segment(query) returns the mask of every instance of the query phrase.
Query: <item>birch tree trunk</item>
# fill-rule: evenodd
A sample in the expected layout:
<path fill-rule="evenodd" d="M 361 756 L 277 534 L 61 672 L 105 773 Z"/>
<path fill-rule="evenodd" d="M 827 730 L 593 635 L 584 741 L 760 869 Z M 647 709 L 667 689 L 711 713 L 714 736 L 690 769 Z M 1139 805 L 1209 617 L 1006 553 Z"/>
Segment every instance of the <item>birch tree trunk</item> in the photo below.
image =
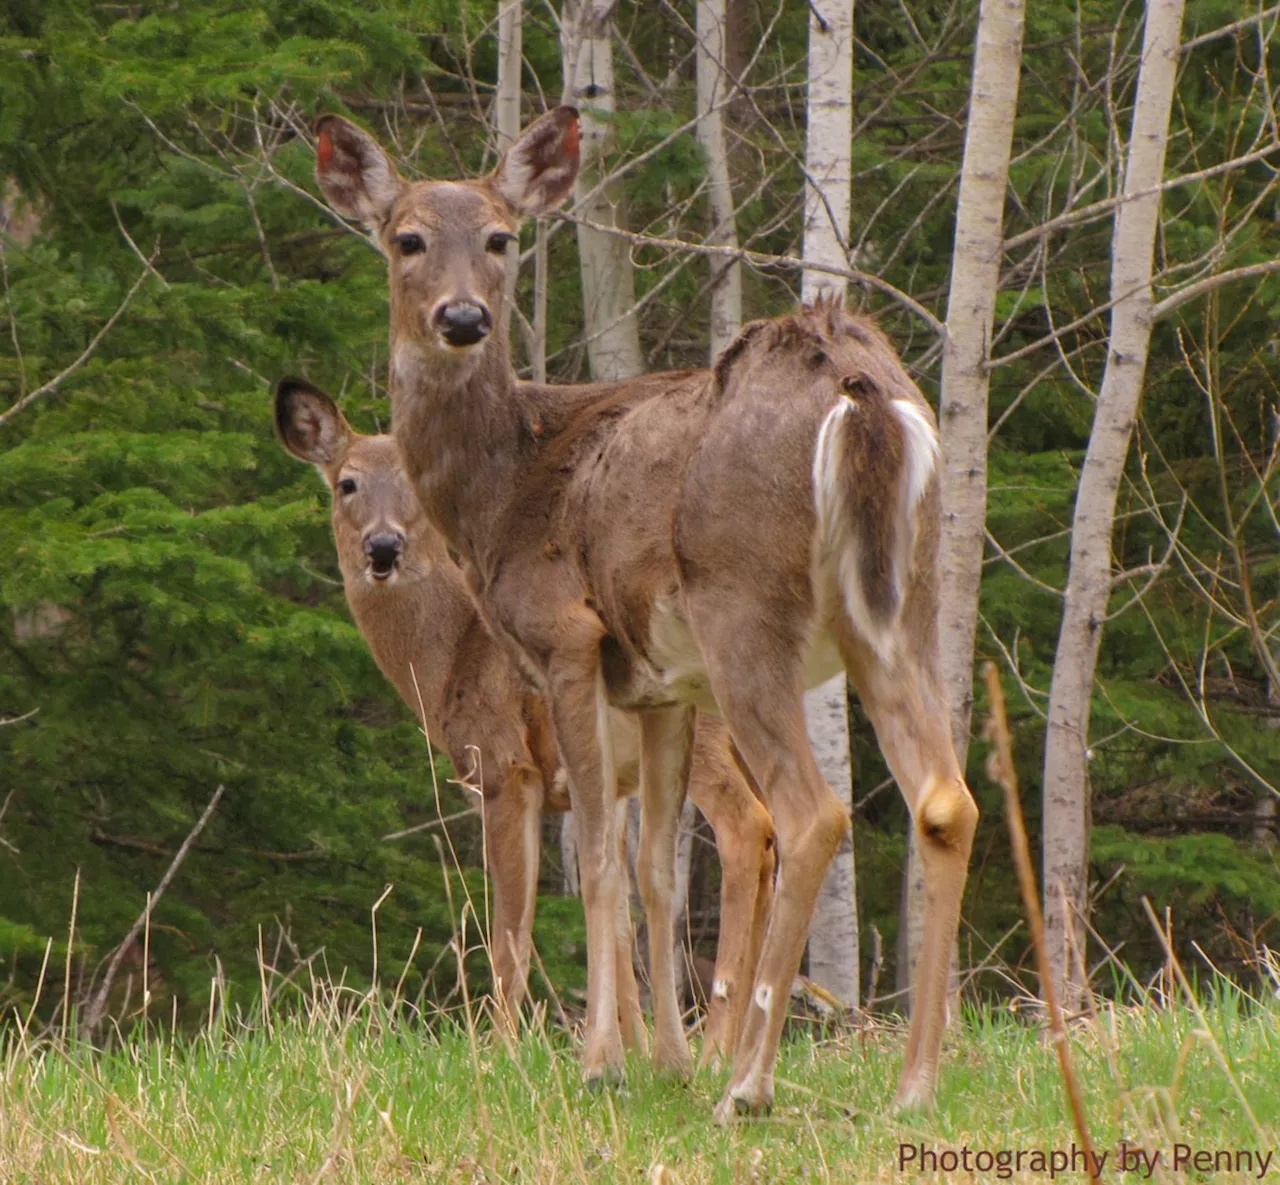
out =
<path fill-rule="evenodd" d="M 965 765 L 970 732 L 974 646 L 984 548 L 988 425 L 988 360 L 1002 249 L 1003 212 L 1018 91 L 1024 16 L 1024 0 L 984 0 L 980 8 L 957 211 L 941 383 L 942 502 L 945 525 L 941 540 L 940 561 L 943 587 L 939 625 L 943 676 L 950 700 L 953 739 L 962 770 Z M 898 952 L 898 988 L 904 992 L 911 984 L 922 935 L 924 896 L 923 877 L 913 830 L 909 837 Z"/>
<path fill-rule="evenodd" d="M 738 244 L 733 200 L 724 131 L 724 106 L 735 83 L 727 68 L 727 0 L 698 0 L 696 14 L 697 53 L 696 57 L 697 131 L 699 141 L 707 157 L 712 227 L 706 242 L 736 248 Z M 713 362 L 739 331 L 742 321 L 742 287 L 740 262 L 710 257 L 711 295 L 709 361 Z"/>
<path fill-rule="evenodd" d="M 620 196 L 615 186 L 606 185 L 591 198 L 603 175 L 602 161 L 615 103 L 611 32 L 610 25 L 618 0 L 566 0 L 560 17 L 566 101 L 580 108 L 581 168 L 575 190 L 576 210 L 584 219 L 604 225 L 619 226 Z M 579 226 L 577 235 L 591 378 L 600 381 L 626 379 L 645 370 L 635 306 L 634 273 L 627 241 Z M 677 892 L 675 945 L 681 950 L 692 850 L 693 807 L 686 801 L 677 844 L 676 865 Z M 639 797 L 628 802 L 629 872 L 631 898 L 638 896 L 634 875 L 634 859 L 639 831 Z M 681 986 L 686 961 L 676 957 L 677 989 Z M 647 950 L 648 935 L 643 933 L 640 945 Z"/>
<path fill-rule="evenodd" d="M 501 0 L 498 17 L 498 69 L 495 114 L 498 153 L 502 153 L 515 141 L 521 129 L 522 29 L 522 0 Z M 503 313 L 510 319 L 519 270 L 520 244 L 516 241 L 507 245 Z M 509 325 L 500 331 L 509 331 Z"/>
<path fill-rule="evenodd" d="M 847 267 L 851 198 L 853 0 L 816 0 L 810 6 L 803 258 L 807 261 Z M 848 835 L 837 853 L 820 890 L 810 934 L 808 968 L 811 979 L 853 1008 L 859 1004 L 859 946 L 852 838 Z M 838 796 L 851 810 L 852 794 L 846 677 L 842 674 L 805 694 L 807 730 L 821 771 Z M 811 301 L 825 293 L 844 294 L 845 282 L 831 275 L 805 270 L 802 279 L 802 300 Z"/>
<path fill-rule="evenodd" d="M 1176 79 L 1184 0 L 1148 0 L 1142 50 L 1123 185 L 1124 202 L 1116 209 L 1112 241 L 1111 328 L 1108 355 L 1075 503 L 1064 610 L 1050 690 L 1044 777 L 1044 915 L 1051 973 L 1065 1010 L 1078 1009 L 1082 993 L 1076 952 L 1083 953 L 1089 823 L 1088 723 L 1097 656 L 1112 582 L 1112 538 L 1116 501 L 1140 398 L 1150 342 L 1154 303 L 1150 280 L 1161 199 L 1155 189 L 1162 180 L 1172 100 Z"/>
<path fill-rule="evenodd" d="M 591 197 L 602 177 L 602 160 L 615 102 L 610 24 L 618 0 L 565 0 L 561 17 L 562 48 L 565 83 L 565 102 L 580 108 L 581 168 L 575 191 L 577 214 L 600 225 L 617 226 L 619 196 L 615 186 L 606 185 Z M 598 381 L 633 377 L 644 370 L 635 305 L 633 269 L 626 240 L 578 226 L 577 233 L 591 376 Z"/>
<path fill-rule="evenodd" d="M 974 647 L 985 534 L 988 415 L 988 362 L 1002 251 L 1003 214 L 1018 93 L 1025 0 L 982 0 L 978 17 L 977 40 L 960 183 L 942 365 L 940 415 L 944 528 L 941 539 L 940 563 L 942 578 L 940 637 L 944 681 L 951 701 L 953 740 L 963 769 L 970 735 Z"/>
<path fill-rule="evenodd" d="M 846 247 L 849 235 L 851 200 L 851 148 L 852 126 L 853 0 L 815 0 L 809 10 L 807 123 L 806 127 L 803 259 L 841 267 L 848 266 Z M 842 279 L 819 272 L 803 272 L 801 298 L 808 303 L 824 292 L 844 293 L 846 285 Z"/>

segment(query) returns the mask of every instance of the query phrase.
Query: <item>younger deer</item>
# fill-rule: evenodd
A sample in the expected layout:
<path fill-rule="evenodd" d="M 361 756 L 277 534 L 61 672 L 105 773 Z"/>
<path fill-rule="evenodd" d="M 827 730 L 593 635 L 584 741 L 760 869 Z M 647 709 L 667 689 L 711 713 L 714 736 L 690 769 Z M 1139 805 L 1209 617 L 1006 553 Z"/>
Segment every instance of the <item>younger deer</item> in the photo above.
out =
<path fill-rule="evenodd" d="M 280 381 L 275 396 L 275 429 L 286 451 L 317 467 L 332 492 L 331 520 L 346 596 L 355 621 L 379 666 L 461 775 L 475 767 L 481 792 L 487 860 L 494 887 L 493 964 L 499 1004 L 505 1021 L 512 1025 L 526 990 L 539 860 L 541 811 L 568 809 L 547 707 L 517 670 L 513 655 L 486 630 L 466 589 L 464 579 L 422 511 L 402 469 L 394 438 L 355 433 L 329 397 L 298 379 Z M 722 865 L 720 941 L 703 1047 L 704 1062 L 732 1055 L 773 892 L 773 824 L 735 763 L 723 722 L 707 717 L 698 723 L 689 793 L 714 830 Z M 644 1049 L 646 1038 L 631 958 L 630 926 L 624 902 L 619 912 L 615 943 L 620 1021 L 629 1046 Z M 620 761 L 619 795 L 632 794 L 638 783 L 638 737 L 635 723 L 623 713 L 612 713 L 611 728 Z"/>
<path fill-rule="evenodd" d="M 912 815 L 925 881 L 924 933 L 898 1104 L 920 1105 L 933 1099 L 950 962 L 977 815 L 952 745 L 938 655 L 938 542 L 941 529 L 934 416 L 879 329 L 830 303 L 748 325 L 711 370 L 682 371 L 572 389 L 517 383 L 502 320 L 506 249 L 524 216 L 545 213 L 569 197 L 578 169 L 578 112 L 562 106 L 534 121 L 486 178 L 405 182 L 374 140 L 348 121 L 328 115 L 317 124 L 317 176 L 331 207 L 370 226 L 388 255 L 393 425 L 406 470 L 426 514 L 457 555 L 488 624 L 516 645 L 547 695 L 577 819 L 588 932 L 588 1016 L 584 1071 L 592 1079 L 620 1066 L 623 1049 L 614 1006 L 613 918 L 619 883 L 613 804 L 615 773 L 607 705 L 634 710 L 641 720 L 642 828 L 639 877 L 651 934 L 671 928 L 676 823 L 686 789 L 694 703 L 721 711 L 775 822 L 780 872 L 752 999 L 718 1119 L 770 1108 L 778 1044 L 820 882 L 849 825 L 849 814 L 819 774 L 805 731 L 802 691 L 845 667 Z M 691 1065 L 676 998 L 669 943 L 650 943 L 656 1059 L 676 1069 Z"/>

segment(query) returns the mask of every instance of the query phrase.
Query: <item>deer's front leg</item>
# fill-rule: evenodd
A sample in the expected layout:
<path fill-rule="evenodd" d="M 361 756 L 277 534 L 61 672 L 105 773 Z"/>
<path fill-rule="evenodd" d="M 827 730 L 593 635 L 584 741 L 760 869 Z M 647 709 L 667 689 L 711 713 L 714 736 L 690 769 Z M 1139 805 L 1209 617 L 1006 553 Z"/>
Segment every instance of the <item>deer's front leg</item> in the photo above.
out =
<path fill-rule="evenodd" d="M 484 787 L 484 837 L 489 874 L 493 884 L 491 951 L 498 1016 L 514 1035 L 517 1030 L 519 1009 L 527 988 L 540 853 L 540 829 L 542 798 L 541 774 L 529 765 L 514 762 L 492 794 Z"/>
<path fill-rule="evenodd" d="M 686 1076 L 693 1068 L 677 996 L 673 955 L 676 845 L 680 815 L 686 792 L 693 739 L 693 711 L 689 708 L 669 708 L 641 713 L 641 834 L 636 870 L 648 926 L 651 991 L 654 1026 L 653 1061 L 658 1068 Z"/>
<path fill-rule="evenodd" d="M 615 948 L 620 880 L 615 813 L 616 783 L 604 687 L 599 665 L 598 633 L 589 645 L 560 648 L 548 666 L 548 692 L 556 734 L 568 776 L 570 801 L 577 825 L 580 883 L 587 923 L 588 1001 L 583 1076 L 588 1083 L 624 1076 L 623 1049 L 619 1024 Z"/>

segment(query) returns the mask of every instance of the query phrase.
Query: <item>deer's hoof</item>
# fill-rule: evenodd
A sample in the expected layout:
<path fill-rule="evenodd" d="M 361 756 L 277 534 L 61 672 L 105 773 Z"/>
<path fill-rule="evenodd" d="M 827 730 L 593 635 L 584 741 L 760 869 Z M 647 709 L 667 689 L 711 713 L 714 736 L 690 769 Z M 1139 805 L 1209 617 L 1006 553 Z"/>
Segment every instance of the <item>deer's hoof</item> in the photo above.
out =
<path fill-rule="evenodd" d="M 692 1056 L 686 1044 L 681 1048 L 665 1048 L 654 1046 L 653 1065 L 656 1073 L 663 1076 L 680 1080 L 688 1080 L 692 1075 L 693 1067 Z"/>
<path fill-rule="evenodd" d="M 931 1079 L 921 1075 L 903 1075 L 890 1108 L 894 1114 L 904 1114 L 925 1112 L 933 1109 L 935 1096 L 934 1085 Z"/>
<path fill-rule="evenodd" d="M 584 1086 L 593 1093 L 600 1093 L 608 1089 L 616 1089 L 626 1086 L 626 1074 L 624 1065 L 609 1063 L 600 1067 L 584 1070 L 583 1078 Z"/>
<path fill-rule="evenodd" d="M 771 1096 L 764 1093 L 754 1094 L 744 1087 L 730 1089 L 720 1101 L 713 1114 L 714 1121 L 723 1126 L 740 1119 L 766 1118 L 771 1113 L 773 1101 Z"/>

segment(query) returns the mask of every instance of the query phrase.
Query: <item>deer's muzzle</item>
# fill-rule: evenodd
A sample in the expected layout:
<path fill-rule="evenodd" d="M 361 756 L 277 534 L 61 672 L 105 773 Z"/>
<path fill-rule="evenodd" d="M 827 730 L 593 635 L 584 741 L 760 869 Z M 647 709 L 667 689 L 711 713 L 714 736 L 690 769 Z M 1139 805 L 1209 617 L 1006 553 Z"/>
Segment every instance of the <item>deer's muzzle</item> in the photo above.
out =
<path fill-rule="evenodd" d="M 402 553 L 404 544 L 403 538 L 398 534 L 383 534 L 367 537 L 364 542 L 364 549 L 369 562 L 371 574 L 375 580 L 386 580 L 393 572 Z"/>
<path fill-rule="evenodd" d="M 492 320 L 488 308 L 481 304 L 463 301 L 456 301 L 442 305 L 435 317 L 437 331 L 450 346 L 464 347 L 476 344 L 487 337 L 492 327 Z"/>

